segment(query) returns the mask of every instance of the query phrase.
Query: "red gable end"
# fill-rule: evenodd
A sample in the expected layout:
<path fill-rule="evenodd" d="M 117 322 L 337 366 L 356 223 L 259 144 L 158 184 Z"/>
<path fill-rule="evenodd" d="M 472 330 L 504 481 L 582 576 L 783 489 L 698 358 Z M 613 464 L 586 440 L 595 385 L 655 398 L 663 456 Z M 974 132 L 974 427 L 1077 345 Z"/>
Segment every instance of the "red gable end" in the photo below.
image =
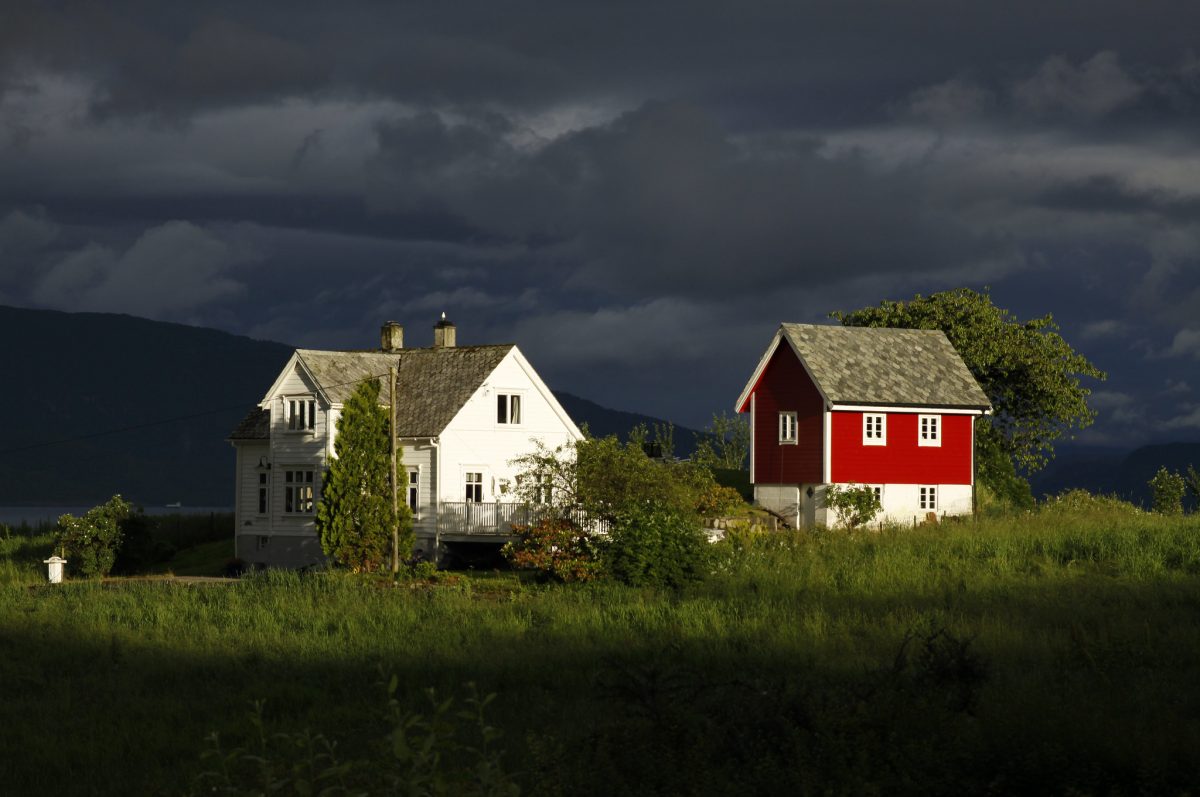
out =
<path fill-rule="evenodd" d="M 823 425 L 824 401 L 790 346 L 784 343 L 778 346 L 753 390 L 750 405 L 753 415 L 753 478 L 756 484 L 797 484 L 822 482 Z M 781 444 L 779 440 L 779 412 L 797 412 L 796 444 Z"/>

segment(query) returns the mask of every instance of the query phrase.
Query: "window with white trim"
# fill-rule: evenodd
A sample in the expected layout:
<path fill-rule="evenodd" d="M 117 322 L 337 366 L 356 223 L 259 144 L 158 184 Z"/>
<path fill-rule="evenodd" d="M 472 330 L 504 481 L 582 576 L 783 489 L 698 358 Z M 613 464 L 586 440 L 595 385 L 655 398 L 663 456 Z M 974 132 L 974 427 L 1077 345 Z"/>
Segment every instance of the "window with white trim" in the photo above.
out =
<path fill-rule="evenodd" d="M 406 500 L 408 505 L 414 516 L 419 515 L 420 503 L 420 468 L 407 468 L 407 481 Z"/>
<path fill-rule="evenodd" d="M 284 470 L 284 513 L 289 514 L 313 514 L 314 508 L 315 470 L 291 470 Z"/>
<path fill-rule="evenodd" d="M 537 484 L 534 491 L 534 502 L 540 504 L 551 504 L 553 495 L 553 478 L 551 473 L 542 473 L 537 476 Z"/>
<path fill-rule="evenodd" d="M 863 418 L 863 445 L 886 445 L 886 415 L 881 413 L 864 413 Z"/>
<path fill-rule="evenodd" d="M 262 515 L 268 514 L 268 493 L 269 495 L 268 473 L 261 471 L 258 474 L 258 510 L 257 514 Z"/>
<path fill-rule="evenodd" d="M 922 510 L 936 511 L 938 507 L 937 504 L 937 486 L 919 486 L 919 508 Z"/>
<path fill-rule="evenodd" d="M 497 396 L 497 423 L 514 425 L 521 423 L 521 395 L 515 394 L 499 393 Z"/>
<path fill-rule="evenodd" d="M 882 485 L 867 485 L 872 491 L 876 499 L 882 508 L 883 489 Z"/>
<path fill-rule="evenodd" d="M 797 441 L 797 412 L 779 412 L 779 442 L 782 444 L 795 444 Z"/>
<path fill-rule="evenodd" d="M 310 431 L 315 429 L 315 417 L 316 403 L 314 399 L 302 397 L 286 399 L 288 431 Z"/>
<path fill-rule="evenodd" d="M 480 503 L 483 499 L 483 481 L 481 472 L 465 472 L 465 501 L 469 502 Z"/>
<path fill-rule="evenodd" d="M 936 447 L 940 447 L 941 443 L 941 430 L 940 415 L 919 415 L 919 429 L 918 442 L 919 446 Z"/>

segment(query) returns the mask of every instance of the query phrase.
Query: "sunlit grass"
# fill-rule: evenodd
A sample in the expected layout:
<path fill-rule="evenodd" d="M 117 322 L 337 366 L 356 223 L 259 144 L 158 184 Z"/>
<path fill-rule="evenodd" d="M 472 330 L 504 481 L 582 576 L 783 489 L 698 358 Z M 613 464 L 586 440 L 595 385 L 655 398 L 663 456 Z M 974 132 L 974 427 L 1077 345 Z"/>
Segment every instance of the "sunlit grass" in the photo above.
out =
<path fill-rule="evenodd" d="M 533 793 L 764 792 L 900 793 L 1177 791 L 1200 774 L 1193 752 L 1200 743 L 1200 523 L 1124 512 L 1045 511 L 1017 517 L 877 532 L 818 532 L 741 538 L 722 545 L 715 575 L 685 592 L 638 590 L 607 584 L 549 588 L 507 573 L 401 585 L 340 574 L 262 573 L 230 586 L 72 583 L 45 587 L 37 546 L 1 541 L 0 607 L 0 748 L 14 754 L 8 788 L 29 792 L 53 769 L 62 793 L 132 793 L 189 789 L 206 733 L 214 729 L 235 743 L 249 732 L 243 718 L 253 699 L 267 699 L 267 718 L 283 730 L 313 729 L 353 747 L 377 738 L 381 672 L 399 674 L 405 701 L 419 707 L 425 686 L 453 695 L 469 680 L 499 695 L 488 717 L 504 731 L 510 766 Z M 194 552 L 198 564 L 218 561 L 220 546 Z"/>

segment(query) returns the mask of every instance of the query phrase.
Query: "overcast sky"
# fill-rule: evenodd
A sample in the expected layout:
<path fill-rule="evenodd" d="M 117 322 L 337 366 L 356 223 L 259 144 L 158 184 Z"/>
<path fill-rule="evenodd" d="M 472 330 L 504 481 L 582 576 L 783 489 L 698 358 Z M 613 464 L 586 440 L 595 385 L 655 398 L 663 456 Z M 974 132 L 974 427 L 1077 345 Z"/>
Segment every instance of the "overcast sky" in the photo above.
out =
<path fill-rule="evenodd" d="M 441 311 L 458 324 L 460 343 L 517 342 L 551 385 L 607 404 L 701 426 L 713 410 L 728 410 L 780 321 L 823 322 L 829 312 L 961 286 L 990 287 L 995 301 L 1024 318 L 1053 313 L 1068 340 L 1111 374 L 1093 396 L 1102 417 L 1081 441 L 1117 445 L 1200 437 L 1200 53 L 1200 5 L 1180 2 L 1053 2 L 619 3 L 323 3 L 0 2 L 0 303 L 31 307 L 122 312 L 321 348 L 374 346 L 382 320 L 401 321 L 410 345 L 428 345 Z"/>

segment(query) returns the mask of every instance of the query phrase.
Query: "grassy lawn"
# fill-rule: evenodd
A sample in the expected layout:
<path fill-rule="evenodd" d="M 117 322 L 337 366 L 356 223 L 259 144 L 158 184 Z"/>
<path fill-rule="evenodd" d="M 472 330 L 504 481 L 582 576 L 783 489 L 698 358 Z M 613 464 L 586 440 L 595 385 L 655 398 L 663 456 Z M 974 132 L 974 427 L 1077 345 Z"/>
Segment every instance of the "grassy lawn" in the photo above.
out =
<path fill-rule="evenodd" d="M 508 574 L 401 585 L 335 574 L 302 577 L 274 572 L 229 586 L 77 583 L 32 587 L 40 575 L 0 547 L 0 749 L 5 750 L 5 791 L 92 794 L 199 793 L 198 773 L 219 767 L 216 759 L 201 759 L 215 730 L 223 750 L 258 744 L 250 708 L 259 699 L 270 755 L 290 765 L 320 758 L 295 735 L 308 731 L 337 741 L 340 759 L 364 758 L 395 768 L 385 683 L 396 674 L 395 711 L 430 713 L 427 689 L 458 700 L 439 736 L 447 769 L 472 765 L 478 722 L 452 717 L 469 699 L 468 681 L 497 696 L 484 713 L 503 736 L 491 743 L 526 794 L 1088 794 L 1185 793 L 1200 775 L 1200 525 L 1192 518 L 1171 519 L 1123 512 L 1054 510 L 1013 518 L 885 533 L 801 533 L 723 543 L 713 577 L 682 592 L 635 590 L 613 585 L 541 586 Z M 179 554 L 171 570 L 222 563 L 228 551 L 215 545 Z"/>

